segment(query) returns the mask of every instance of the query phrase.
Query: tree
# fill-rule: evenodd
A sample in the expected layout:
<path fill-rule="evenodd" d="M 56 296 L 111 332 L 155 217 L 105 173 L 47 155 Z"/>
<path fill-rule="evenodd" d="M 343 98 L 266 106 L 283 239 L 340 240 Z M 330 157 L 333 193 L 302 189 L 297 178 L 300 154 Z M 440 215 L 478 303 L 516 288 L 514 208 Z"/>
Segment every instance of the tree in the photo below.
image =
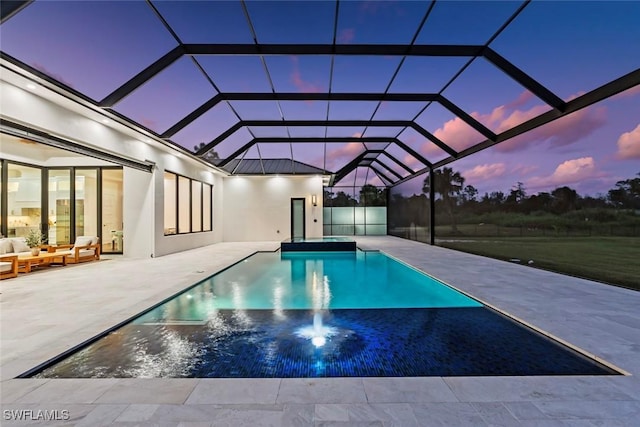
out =
<path fill-rule="evenodd" d="M 373 185 L 369 184 L 365 184 L 360 191 L 360 201 L 366 206 L 386 206 L 386 190 L 383 188 L 378 188 Z"/>
<path fill-rule="evenodd" d="M 445 209 L 449 216 L 451 221 L 452 232 L 457 233 L 457 228 L 455 215 L 454 211 L 458 204 L 458 200 L 461 194 L 465 180 L 459 172 L 454 172 L 452 168 L 445 167 L 434 172 L 434 181 L 433 185 L 434 193 L 439 196 Z M 423 192 L 428 195 L 431 185 L 428 175 L 423 182 Z"/>
<path fill-rule="evenodd" d="M 635 178 L 619 181 L 615 184 L 616 188 L 609 190 L 608 197 L 612 204 L 616 207 L 630 209 L 640 209 L 640 173 L 638 173 L 639 178 Z"/>
<path fill-rule="evenodd" d="M 507 196 L 507 202 L 510 203 L 519 204 L 526 199 L 526 190 L 522 182 L 517 182 L 512 188 L 510 192 L 509 196 Z"/>
<path fill-rule="evenodd" d="M 463 188 L 461 196 L 463 208 L 466 212 L 471 213 L 477 212 L 479 203 L 478 200 L 478 191 L 473 185 L 467 185 Z"/>
<path fill-rule="evenodd" d="M 578 209 L 577 208 L 577 204 L 579 197 L 576 191 L 566 186 L 565 186 L 554 189 L 551 193 L 552 197 L 553 197 L 552 208 L 555 213 L 563 213 Z"/>
<path fill-rule="evenodd" d="M 523 209 L 525 213 L 529 213 L 537 211 L 546 211 L 550 210 L 553 202 L 553 198 L 551 194 L 547 192 L 541 192 L 528 197 L 523 203 Z"/>
<path fill-rule="evenodd" d="M 206 152 L 200 156 L 203 159 L 209 162 L 210 163 L 215 164 L 216 162 L 215 161 L 220 159 L 219 154 L 213 149 L 211 149 Z M 200 142 L 200 143 L 194 146 L 194 152 L 198 153 L 197 152 L 202 149 L 207 145 L 205 142 Z"/>
<path fill-rule="evenodd" d="M 346 194 L 344 191 L 338 191 L 332 201 L 332 207 L 352 207 L 357 205 L 358 201 L 350 195 Z"/>
<path fill-rule="evenodd" d="M 462 198 L 464 202 L 476 202 L 477 200 L 478 191 L 475 187 L 471 185 L 466 185 L 468 186 L 465 186 L 462 192 Z"/>

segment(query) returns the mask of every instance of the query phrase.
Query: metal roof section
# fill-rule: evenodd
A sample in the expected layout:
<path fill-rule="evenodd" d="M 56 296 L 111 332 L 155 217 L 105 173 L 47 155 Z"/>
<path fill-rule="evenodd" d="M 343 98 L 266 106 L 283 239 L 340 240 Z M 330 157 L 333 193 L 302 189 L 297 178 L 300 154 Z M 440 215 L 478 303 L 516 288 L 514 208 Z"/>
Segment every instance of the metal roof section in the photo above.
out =
<path fill-rule="evenodd" d="M 293 174 L 306 175 L 323 175 L 327 174 L 324 170 L 301 162 L 289 159 L 245 159 L 233 159 L 222 168 L 230 173 L 241 175 L 249 175 L 276 174 L 289 175 Z"/>

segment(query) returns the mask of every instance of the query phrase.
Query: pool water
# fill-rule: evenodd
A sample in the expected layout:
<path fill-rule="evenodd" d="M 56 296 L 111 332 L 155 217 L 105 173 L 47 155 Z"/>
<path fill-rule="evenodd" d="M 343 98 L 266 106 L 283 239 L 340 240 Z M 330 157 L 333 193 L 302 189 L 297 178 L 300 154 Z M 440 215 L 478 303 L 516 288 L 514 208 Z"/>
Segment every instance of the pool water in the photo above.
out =
<path fill-rule="evenodd" d="M 106 332 L 88 343 L 22 375 L 44 378 L 129 377 L 263 378 L 379 376 L 584 375 L 616 374 L 612 370 L 502 315 L 429 276 L 378 252 L 337 253 L 326 252 L 258 253 L 207 279 L 149 310 L 122 326 Z"/>
<path fill-rule="evenodd" d="M 312 252 L 258 253 L 246 259 L 239 264 L 210 278 L 138 319 L 137 323 L 175 319 L 188 320 L 206 320 L 211 311 L 222 309 L 241 309 L 245 310 L 266 309 L 348 309 L 395 308 L 477 307 L 481 304 L 446 285 L 380 252 L 360 252 Z"/>

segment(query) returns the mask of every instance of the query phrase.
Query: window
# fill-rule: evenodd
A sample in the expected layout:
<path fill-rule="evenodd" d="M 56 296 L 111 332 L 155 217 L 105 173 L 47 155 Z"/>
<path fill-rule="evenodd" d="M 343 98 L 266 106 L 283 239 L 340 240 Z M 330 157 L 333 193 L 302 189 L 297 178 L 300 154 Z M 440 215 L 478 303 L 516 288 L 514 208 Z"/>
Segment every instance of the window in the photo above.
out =
<path fill-rule="evenodd" d="M 212 203 L 212 186 L 207 184 L 203 184 L 203 231 L 212 231 L 212 215 L 211 211 Z"/>
<path fill-rule="evenodd" d="M 76 236 L 98 236 L 98 169 L 76 169 L 75 174 L 75 211 L 76 223 L 75 221 Z M 102 243 L 105 244 L 107 240 L 111 243 L 111 233 L 113 229 L 122 230 L 122 214 L 118 215 L 122 210 L 122 204 L 121 200 L 122 196 L 122 170 L 105 170 L 103 172 L 103 180 L 108 174 L 120 175 L 119 185 L 117 189 L 112 188 L 112 181 L 107 186 L 103 183 L 102 187 L 103 193 L 103 211 L 105 207 L 117 214 L 102 217 L 102 222 L 109 225 L 103 228 L 103 236 Z"/>
<path fill-rule="evenodd" d="M 178 233 L 188 233 L 191 231 L 190 224 L 190 200 L 191 196 L 190 191 L 190 179 L 179 175 L 178 180 Z"/>
<path fill-rule="evenodd" d="M 195 180 L 170 172 L 164 172 L 164 235 L 182 234 L 212 230 L 212 185 Z"/>
<path fill-rule="evenodd" d="M 177 229 L 176 225 L 177 221 L 177 175 L 166 171 L 164 174 L 164 234 L 168 235 L 177 234 Z"/>
<path fill-rule="evenodd" d="M 202 183 L 198 181 L 191 181 L 191 211 L 192 215 L 191 230 L 193 232 L 197 232 L 202 231 Z"/>

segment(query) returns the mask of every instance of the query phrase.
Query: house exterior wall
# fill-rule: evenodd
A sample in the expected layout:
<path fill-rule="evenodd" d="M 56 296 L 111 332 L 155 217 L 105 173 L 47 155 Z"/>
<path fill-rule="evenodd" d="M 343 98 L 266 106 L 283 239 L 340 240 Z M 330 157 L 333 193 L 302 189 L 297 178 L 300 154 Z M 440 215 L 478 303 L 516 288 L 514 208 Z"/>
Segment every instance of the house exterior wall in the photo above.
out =
<path fill-rule="evenodd" d="M 117 154 L 142 162 L 149 161 L 155 163 L 153 174 L 124 167 L 123 214 L 124 256 L 138 258 L 158 256 L 220 242 L 222 238 L 221 190 L 222 179 L 220 174 L 194 160 L 156 142 L 144 142 L 145 135 L 140 134 L 137 139 L 134 132 L 117 123 L 107 126 L 74 110 L 85 108 L 81 106 L 67 108 L 71 102 L 54 93 L 47 93 L 47 99 L 5 81 L 0 81 L 0 113 L 4 118 L 88 147 Z M 214 185 L 214 206 L 213 231 L 164 237 L 164 223 L 163 212 L 164 190 L 163 174 L 167 170 Z M 90 164 L 109 165 L 103 161 L 67 159 L 72 164 L 64 164 L 65 159 L 59 159 L 55 162 L 44 162 L 34 157 L 32 163 L 44 166 L 75 166 Z M 29 162 L 29 158 L 22 158 L 21 161 Z M 95 113 L 87 110 L 87 116 Z"/>
<path fill-rule="evenodd" d="M 290 237 L 290 198 L 306 198 L 306 237 L 322 237 L 322 209 L 323 189 L 321 176 L 288 176 L 226 177 L 221 173 L 154 141 L 144 141 L 145 136 L 116 123 L 106 126 L 94 112 L 52 92 L 41 96 L 3 80 L 0 83 L 0 114 L 4 118 L 88 147 L 116 154 L 142 162 L 148 161 L 155 164 L 153 172 L 149 173 L 126 167 L 123 168 L 123 216 L 124 256 L 135 258 L 156 257 L 224 241 L 280 241 Z M 171 172 L 209 184 L 213 186 L 213 231 L 164 236 L 164 171 Z M 46 166 L 110 165 L 106 162 L 90 158 L 61 158 L 44 160 L 33 154 L 16 160 Z M 311 195 L 316 195 L 318 206 L 312 206 Z"/>
<path fill-rule="evenodd" d="M 290 198 L 305 198 L 305 224 L 307 237 L 322 237 L 322 178 L 318 176 L 269 176 L 263 177 L 235 176 L 224 178 L 223 214 L 225 219 L 223 237 L 223 241 L 280 241 L 290 238 Z M 317 200 L 317 206 L 312 206 L 311 197 L 315 193 Z"/>

